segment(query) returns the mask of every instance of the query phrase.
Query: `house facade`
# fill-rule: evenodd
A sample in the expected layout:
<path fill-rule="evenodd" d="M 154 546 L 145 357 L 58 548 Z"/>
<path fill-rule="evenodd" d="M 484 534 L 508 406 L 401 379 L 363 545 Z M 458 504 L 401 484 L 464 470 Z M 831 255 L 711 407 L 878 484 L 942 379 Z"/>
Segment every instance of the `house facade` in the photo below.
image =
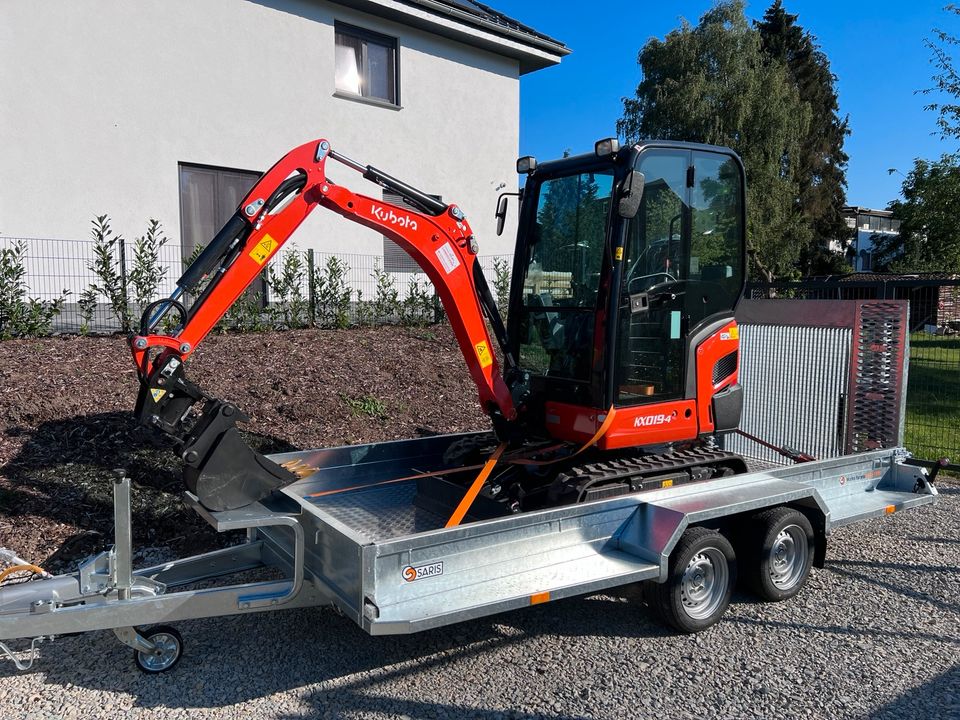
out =
<path fill-rule="evenodd" d="M 510 228 L 498 239 L 493 214 L 499 192 L 517 190 L 514 162 L 519 152 L 519 76 L 557 64 L 569 50 L 563 45 L 488 8 L 465 0 L 143 0 L 134 3 L 123 0 L 10 0 L 0 24 L 0 55 L 5 72 L 0 75 L 0 237 L 60 239 L 65 256 L 74 252 L 69 243 L 89 237 L 91 218 L 108 213 L 115 231 L 131 238 L 144 232 L 148 218 L 157 218 L 184 256 L 213 236 L 257 177 L 292 147 L 323 136 L 336 150 L 462 207 L 481 242 L 481 255 L 509 254 L 512 243 Z M 315 211 L 294 238 L 298 248 L 379 257 L 391 254 L 382 237 L 328 212 Z M 330 163 L 331 179 L 376 198 L 384 191 L 348 169 Z"/>
<path fill-rule="evenodd" d="M 851 234 L 847 247 L 841 249 L 846 251 L 855 272 L 873 272 L 874 238 L 879 237 L 899 236 L 900 220 L 894 218 L 892 211 L 873 209 L 857 206 L 844 206 L 841 211 Z"/>

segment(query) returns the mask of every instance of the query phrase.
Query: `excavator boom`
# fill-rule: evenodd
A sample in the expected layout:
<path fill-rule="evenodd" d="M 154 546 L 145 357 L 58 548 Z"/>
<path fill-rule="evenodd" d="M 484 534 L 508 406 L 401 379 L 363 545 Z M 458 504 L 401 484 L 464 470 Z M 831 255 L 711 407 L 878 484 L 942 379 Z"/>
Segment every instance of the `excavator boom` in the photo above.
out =
<path fill-rule="evenodd" d="M 237 408 L 210 397 L 185 378 L 182 365 L 311 212 L 321 206 L 388 236 L 410 255 L 431 280 L 441 300 L 478 391 L 480 404 L 501 433 L 518 415 L 493 348 L 486 321 L 490 322 L 509 367 L 514 362 L 506 348 L 506 332 L 477 259 L 478 244 L 462 211 L 455 205 L 448 205 L 370 166 L 365 166 L 333 151 L 328 140 L 321 139 L 303 144 L 288 153 L 258 180 L 231 218 L 178 281 L 174 294 L 145 308 L 139 333 L 130 339 L 142 386 L 136 409 L 142 423 L 160 428 L 179 442 L 188 484 L 210 510 L 240 507 L 297 478 L 246 446 L 233 425 L 246 418 Z M 327 179 L 326 162 L 332 159 L 362 174 L 366 178 L 402 196 L 415 210 L 359 194 Z M 169 312 L 180 314 L 179 329 L 172 334 L 157 334 L 154 329 Z M 181 301 L 183 296 L 197 297 L 188 309 Z"/>

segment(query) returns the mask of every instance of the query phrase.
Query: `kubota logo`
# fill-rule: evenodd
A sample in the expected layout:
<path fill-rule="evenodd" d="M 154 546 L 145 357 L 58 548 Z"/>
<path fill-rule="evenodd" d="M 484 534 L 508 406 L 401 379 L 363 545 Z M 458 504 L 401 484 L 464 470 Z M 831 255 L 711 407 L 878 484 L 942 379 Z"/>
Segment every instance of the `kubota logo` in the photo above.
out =
<path fill-rule="evenodd" d="M 398 215 L 393 211 L 374 204 L 371 207 L 371 215 L 381 222 L 388 223 L 413 230 L 417 230 L 417 222 L 408 215 Z"/>
<path fill-rule="evenodd" d="M 402 576 L 407 582 L 411 582 L 429 577 L 435 577 L 443 574 L 443 561 L 420 566 L 407 566 L 402 569 Z"/>
<path fill-rule="evenodd" d="M 676 412 L 666 414 L 660 414 L 636 417 L 634 421 L 634 427 L 636 428 L 653 426 L 671 423 L 677 416 Z"/>

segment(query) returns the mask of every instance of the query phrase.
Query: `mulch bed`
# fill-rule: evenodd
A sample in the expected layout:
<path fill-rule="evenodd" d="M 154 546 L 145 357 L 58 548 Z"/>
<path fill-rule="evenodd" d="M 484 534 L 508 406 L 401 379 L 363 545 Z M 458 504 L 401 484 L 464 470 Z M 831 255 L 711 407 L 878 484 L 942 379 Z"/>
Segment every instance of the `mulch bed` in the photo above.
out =
<path fill-rule="evenodd" d="M 168 440 L 134 422 L 132 413 L 139 385 L 125 338 L 118 337 L 62 337 L 0 342 L 0 545 L 52 569 L 71 569 L 76 560 L 112 544 L 112 481 L 115 468 L 123 468 L 133 481 L 134 545 L 167 547 L 180 554 L 190 554 L 225 541 L 182 504 L 181 466 Z M 188 376 L 212 395 L 231 401 L 250 415 L 246 437 L 259 451 L 269 452 L 371 442 L 490 427 L 477 405 L 476 392 L 449 326 L 421 328 L 386 327 L 335 331 L 308 330 L 208 337 L 188 364 Z"/>

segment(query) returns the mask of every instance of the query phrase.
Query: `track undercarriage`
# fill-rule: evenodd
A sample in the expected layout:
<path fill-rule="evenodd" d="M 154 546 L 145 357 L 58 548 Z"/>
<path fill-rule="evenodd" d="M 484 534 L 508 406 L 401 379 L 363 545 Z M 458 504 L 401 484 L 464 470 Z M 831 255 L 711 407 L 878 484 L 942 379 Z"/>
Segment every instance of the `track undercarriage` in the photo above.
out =
<path fill-rule="evenodd" d="M 476 503 L 483 506 L 475 514 L 486 517 L 557 507 L 746 473 L 749 469 L 741 456 L 700 444 L 685 443 L 681 446 L 631 449 L 604 453 L 593 449 L 581 455 L 562 456 L 563 449 L 556 455 L 530 453 L 519 459 L 508 459 L 496 470 L 480 492 Z M 491 434 L 464 438 L 444 452 L 444 462 L 449 466 L 463 466 L 464 470 L 452 470 L 443 476 L 426 478 L 420 483 L 420 495 L 447 497 L 456 502 L 457 490 L 471 483 L 477 472 L 475 468 L 493 452 L 497 442 Z M 437 486 L 451 485 L 446 492 Z"/>

